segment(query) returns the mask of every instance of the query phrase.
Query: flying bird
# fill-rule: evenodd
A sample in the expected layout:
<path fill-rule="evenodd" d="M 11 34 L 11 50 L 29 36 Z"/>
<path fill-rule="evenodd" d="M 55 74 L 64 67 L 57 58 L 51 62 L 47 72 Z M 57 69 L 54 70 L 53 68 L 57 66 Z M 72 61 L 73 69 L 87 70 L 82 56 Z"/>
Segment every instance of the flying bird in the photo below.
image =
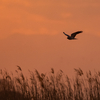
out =
<path fill-rule="evenodd" d="M 77 38 L 74 37 L 78 34 L 84 32 L 82 31 L 78 31 L 73 33 L 72 32 L 71 36 L 67 35 L 64 31 L 63 34 L 65 34 L 67 37 L 67 39 L 72 40 Z"/>

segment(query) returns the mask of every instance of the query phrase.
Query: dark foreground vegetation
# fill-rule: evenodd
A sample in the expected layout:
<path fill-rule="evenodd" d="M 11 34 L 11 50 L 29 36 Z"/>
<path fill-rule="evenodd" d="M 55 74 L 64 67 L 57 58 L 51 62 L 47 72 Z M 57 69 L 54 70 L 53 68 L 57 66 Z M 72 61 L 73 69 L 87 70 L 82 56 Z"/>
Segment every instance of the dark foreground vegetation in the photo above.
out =
<path fill-rule="evenodd" d="M 62 70 L 60 70 L 56 75 L 53 68 L 51 68 L 51 73 L 47 74 L 40 74 L 36 69 L 34 73 L 30 71 L 29 70 L 30 76 L 30 78 L 27 78 L 23 75 L 22 70 L 19 66 L 16 67 L 18 68 L 16 71 L 17 75 L 16 77 L 12 76 L 14 75 L 7 72 L 9 71 L 0 70 L 0 100 L 100 100 L 100 73 L 99 71 L 92 74 L 91 71 L 89 71 L 84 75 L 83 71 L 79 68 L 80 69 L 74 69 L 76 73 L 75 76 L 76 74 L 75 78 L 71 79 L 66 75 L 64 74 Z"/>

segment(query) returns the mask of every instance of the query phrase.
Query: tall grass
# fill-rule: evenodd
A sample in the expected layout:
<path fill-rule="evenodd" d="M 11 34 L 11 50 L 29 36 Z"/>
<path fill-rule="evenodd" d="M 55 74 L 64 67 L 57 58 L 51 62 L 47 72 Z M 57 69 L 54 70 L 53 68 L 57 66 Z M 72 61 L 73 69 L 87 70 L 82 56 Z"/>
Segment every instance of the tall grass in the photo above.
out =
<path fill-rule="evenodd" d="M 80 68 L 78 69 L 74 69 L 76 73 L 74 74 L 76 75 L 75 78 L 72 79 L 68 77 L 68 76 L 64 74 L 62 70 L 61 70 L 57 73 L 56 74 L 53 68 L 51 68 L 51 73 L 49 73 L 49 75 L 42 73 L 40 74 L 36 69 L 35 72 L 29 71 L 30 75 L 30 78 L 25 77 L 23 74 L 22 70 L 20 66 L 17 66 L 17 70 L 15 71 L 17 74 L 16 78 L 15 76 L 14 78 L 13 73 L 9 73 L 8 71 L 0 69 L 0 100 L 100 100 L 100 72 L 94 72 L 94 74 L 91 73 L 91 71 L 86 72 L 86 74 L 84 74 L 82 70 Z"/>

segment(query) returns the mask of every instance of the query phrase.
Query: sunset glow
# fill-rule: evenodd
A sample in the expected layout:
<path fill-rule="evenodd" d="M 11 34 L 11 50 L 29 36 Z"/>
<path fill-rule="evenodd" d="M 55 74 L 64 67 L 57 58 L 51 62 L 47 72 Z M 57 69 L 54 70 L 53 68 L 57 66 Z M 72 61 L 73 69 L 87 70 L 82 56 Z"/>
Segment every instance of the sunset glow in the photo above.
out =
<path fill-rule="evenodd" d="M 82 0 L 84 1 L 78 0 L 40 0 L 16 0 L 18 1 L 10 0 L 0 0 L 0 49 L 1 47 L 0 54 L 0 68 L 16 69 L 15 68 L 16 65 L 22 66 L 21 67 L 26 70 L 29 69 L 33 70 L 35 68 L 39 69 L 41 71 L 46 71 L 53 67 L 57 70 L 59 69 L 66 70 L 65 72 L 69 72 L 69 75 L 72 69 L 78 67 L 85 69 L 83 70 L 92 69 L 99 69 L 100 65 L 100 32 L 100 0 Z M 63 36 L 63 32 L 65 32 L 69 34 L 69 35 L 76 31 L 82 31 L 84 32 L 77 36 L 79 40 L 72 41 L 68 41 L 64 35 Z"/>

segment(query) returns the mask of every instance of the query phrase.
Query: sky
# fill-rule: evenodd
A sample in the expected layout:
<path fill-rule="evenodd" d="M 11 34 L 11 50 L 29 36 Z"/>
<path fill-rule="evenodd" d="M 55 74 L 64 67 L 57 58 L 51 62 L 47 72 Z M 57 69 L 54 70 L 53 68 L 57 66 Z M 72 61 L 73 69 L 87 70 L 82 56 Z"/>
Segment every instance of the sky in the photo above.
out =
<path fill-rule="evenodd" d="M 99 70 L 100 64 L 100 27 L 99 29 L 100 23 L 100 0 L 16 0 L 18 1 L 10 0 L 0 0 L 0 68 L 4 69 L 5 68 L 9 70 L 15 70 L 17 65 L 21 66 L 21 67 L 25 73 L 28 69 L 32 70 L 36 69 L 40 71 L 41 72 L 45 72 L 50 71 L 51 68 L 54 68 L 57 72 L 60 68 L 61 69 L 66 73 L 72 75 L 73 73 L 74 68 L 80 68 L 86 71 L 88 70 L 92 70 L 96 69 Z M 72 33 L 76 31 L 82 31 L 84 32 L 78 35 L 77 36 L 77 40 L 68 41 L 66 36 L 64 36 L 63 32 L 64 32 L 70 35 Z"/>

